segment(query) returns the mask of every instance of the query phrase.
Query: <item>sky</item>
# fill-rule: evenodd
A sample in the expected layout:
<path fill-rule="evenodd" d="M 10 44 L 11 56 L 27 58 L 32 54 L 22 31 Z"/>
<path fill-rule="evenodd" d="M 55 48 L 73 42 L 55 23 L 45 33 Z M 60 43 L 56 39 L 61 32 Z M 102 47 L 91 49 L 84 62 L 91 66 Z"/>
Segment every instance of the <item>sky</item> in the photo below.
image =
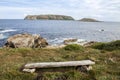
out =
<path fill-rule="evenodd" d="M 77 20 L 81 19 L 82 18 L 94 18 L 98 20 L 105 21 L 119 21 L 120 23 L 120 0 L 0 0 L 0 19 L 22 19 L 27 15 L 34 15 L 47 14 L 51 14 L 66 15 L 71 16 Z"/>

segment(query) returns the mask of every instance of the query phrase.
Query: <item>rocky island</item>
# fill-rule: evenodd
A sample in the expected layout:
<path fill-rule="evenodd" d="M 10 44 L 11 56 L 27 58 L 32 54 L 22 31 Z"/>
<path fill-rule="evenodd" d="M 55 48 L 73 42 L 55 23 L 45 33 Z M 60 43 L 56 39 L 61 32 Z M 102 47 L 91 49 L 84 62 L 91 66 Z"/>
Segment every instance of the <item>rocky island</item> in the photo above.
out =
<path fill-rule="evenodd" d="M 26 20 L 74 20 L 71 16 L 59 15 L 29 15 L 24 18 Z"/>
<path fill-rule="evenodd" d="M 87 22 L 101 22 L 97 20 L 96 19 L 88 18 L 87 18 L 83 18 L 80 20 L 78 21 Z"/>

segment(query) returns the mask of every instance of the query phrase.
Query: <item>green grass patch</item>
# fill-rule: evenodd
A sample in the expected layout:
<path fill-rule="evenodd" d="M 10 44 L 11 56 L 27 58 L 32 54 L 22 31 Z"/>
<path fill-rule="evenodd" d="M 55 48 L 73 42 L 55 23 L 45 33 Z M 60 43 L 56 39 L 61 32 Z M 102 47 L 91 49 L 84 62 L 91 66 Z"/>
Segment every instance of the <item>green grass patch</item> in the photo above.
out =
<path fill-rule="evenodd" d="M 70 44 L 66 46 L 65 45 L 64 49 L 70 51 L 84 51 L 84 47 L 77 44 Z"/>

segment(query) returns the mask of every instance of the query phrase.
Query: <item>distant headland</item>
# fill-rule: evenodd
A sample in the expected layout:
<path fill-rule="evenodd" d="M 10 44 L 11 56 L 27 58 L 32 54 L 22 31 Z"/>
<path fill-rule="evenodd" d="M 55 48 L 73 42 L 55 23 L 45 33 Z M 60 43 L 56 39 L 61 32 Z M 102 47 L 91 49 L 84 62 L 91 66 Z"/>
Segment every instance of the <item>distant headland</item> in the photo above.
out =
<path fill-rule="evenodd" d="M 101 22 L 97 20 L 92 18 L 83 18 L 78 21 L 89 22 Z"/>
<path fill-rule="evenodd" d="M 60 15 L 28 15 L 23 19 L 28 20 L 73 20 L 75 19 L 70 16 Z"/>

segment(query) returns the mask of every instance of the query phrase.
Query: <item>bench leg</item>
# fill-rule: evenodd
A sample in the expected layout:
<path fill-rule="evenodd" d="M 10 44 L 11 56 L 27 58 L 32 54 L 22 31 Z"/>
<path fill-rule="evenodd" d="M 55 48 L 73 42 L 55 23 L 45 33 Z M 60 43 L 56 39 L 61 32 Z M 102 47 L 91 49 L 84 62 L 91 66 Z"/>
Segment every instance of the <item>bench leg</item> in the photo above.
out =
<path fill-rule="evenodd" d="M 88 71 L 89 66 L 80 66 L 76 67 L 76 71 L 77 70 L 81 72 L 87 73 Z"/>

